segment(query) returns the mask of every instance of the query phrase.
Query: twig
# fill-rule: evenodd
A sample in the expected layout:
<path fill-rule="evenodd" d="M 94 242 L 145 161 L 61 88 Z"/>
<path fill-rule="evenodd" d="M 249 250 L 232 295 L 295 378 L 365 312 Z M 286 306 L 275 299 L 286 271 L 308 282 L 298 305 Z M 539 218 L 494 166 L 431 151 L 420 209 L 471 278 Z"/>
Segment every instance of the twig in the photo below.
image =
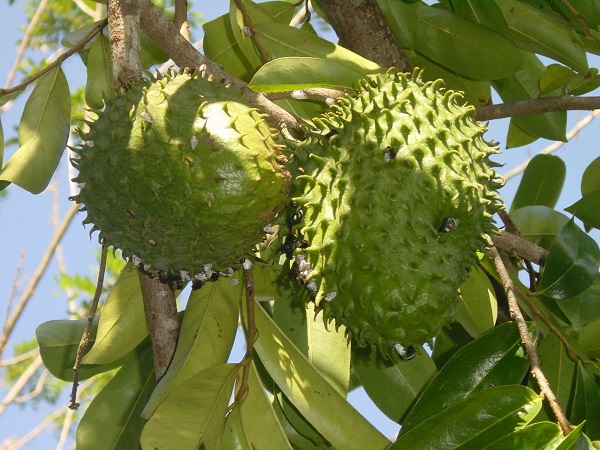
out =
<path fill-rule="evenodd" d="M 250 363 L 253 357 L 254 349 L 254 344 L 258 336 L 255 320 L 255 313 L 254 309 L 255 305 L 253 269 L 250 260 L 246 259 L 244 262 L 244 275 L 246 294 L 247 333 L 246 342 L 246 352 L 242 364 L 244 364 L 240 386 L 235 398 L 235 403 L 238 404 L 244 401 L 248 391 L 248 384 L 249 372 L 251 367 Z"/>
<path fill-rule="evenodd" d="M 541 266 L 544 265 L 548 255 L 548 251 L 524 239 L 509 233 L 501 231 L 498 231 L 490 236 L 495 246 L 509 252 L 514 253 L 522 258 L 533 262 Z"/>
<path fill-rule="evenodd" d="M 187 7 L 188 5 L 187 0 L 175 0 L 174 5 L 175 6 L 173 23 L 179 30 L 182 35 L 189 41 L 190 39 L 190 31 L 188 19 L 187 14 Z"/>
<path fill-rule="evenodd" d="M 475 120 L 484 121 L 512 117 L 527 115 L 539 114 L 551 112 L 574 110 L 593 110 L 600 109 L 600 96 L 581 97 L 569 96 L 562 96 L 558 97 L 552 97 L 536 98 L 493 105 L 478 106 L 475 110 Z"/>
<path fill-rule="evenodd" d="M 594 110 L 577 123 L 566 135 L 567 141 L 569 141 L 585 127 L 591 123 L 593 119 L 600 115 L 600 110 Z M 503 177 L 505 181 L 522 172 L 528 165 L 532 158 L 529 158 L 518 166 L 507 173 Z M 562 147 L 566 142 L 557 141 L 539 152 L 539 154 L 550 154 Z"/>
<path fill-rule="evenodd" d="M 547 380 L 540 366 L 540 362 L 529 332 L 528 327 L 519 307 L 515 293 L 515 289 L 514 285 L 498 251 L 494 245 L 492 239 L 488 236 L 487 238 L 489 246 L 486 250 L 489 256 L 493 261 L 495 267 L 500 277 L 501 282 L 508 299 L 510 313 L 518 328 L 522 344 L 523 344 L 531 366 L 531 373 L 536 380 L 540 389 L 540 395 L 548 401 L 553 412 L 564 435 L 567 435 L 571 430 L 570 424 Z"/>
<path fill-rule="evenodd" d="M 38 370 L 43 364 L 41 357 L 38 355 L 21 374 L 17 380 L 15 381 L 10 390 L 9 390 L 0 404 L 0 415 L 4 413 L 6 409 L 10 404 L 14 402 L 18 395 L 24 387 L 29 380 L 33 377 Z"/>
<path fill-rule="evenodd" d="M 24 81 L 10 88 L 0 89 L 0 97 L 4 95 L 12 93 L 21 90 L 25 88 L 34 81 L 61 64 L 65 60 L 75 53 L 79 51 L 105 27 L 108 21 L 104 20 L 95 27 L 80 41 L 74 46 L 58 57 L 55 61 L 29 77 Z"/>
<path fill-rule="evenodd" d="M 599 42 L 600 42 L 600 39 L 594 35 L 593 35 L 589 29 L 589 28 L 583 19 L 580 13 L 572 6 L 568 0 L 561 0 L 562 2 L 569 10 L 575 17 L 585 31 L 587 36 Z"/>
<path fill-rule="evenodd" d="M 63 425 L 61 428 L 61 432 L 55 450 L 62 450 L 70 434 L 71 428 L 75 414 L 75 411 L 71 409 L 67 409 L 67 410 L 64 416 L 64 420 Z"/>
<path fill-rule="evenodd" d="M 252 21 L 248 13 L 242 0 L 235 0 L 236 6 L 240 12 L 242 16 L 243 22 L 245 27 L 242 31 L 245 35 L 247 30 L 249 36 L 252 40 L 254 44 L 259 52 L 261 56 L 262 62 L 265 63 L 271 60 L 266 50 L 260 41 L 260 40 L 256 34 Z"/>
<path fill-rule="evenodd" d="M 22 361 L 36 357 L 39 353 L 39 349 L 37 347 L 27 352 L 20 354 L 9 359 L 5 359 L 0 362 L 0 367 L 4 367 L 16 364 Z"/>
<path fill-rule="evenodd" d="M 76 402 L 80 368 L 82 359 L 87 346 L 89 342 L 90 335 L 93 322 L 102 292 L 105 272 L 108 249 L 107 245 L 103 244 L 101 253 L 99 270 L 95 293 L 87 320 L 86 326 L 80 341 L 77 351 L 73 369 L 73 380 L 70 400 L 69 409 L 75 410 L 79 408 L 79 403 Z"/>
<path fill-rule="evenodd" d="M 34 274 L 18 301 L 11 315 L 5 323 L 0 338 L 0 360 L 7 342 L 13 330 L 25 307 L 32 296 L 42 276 L 44 275 L 57 246 L 59 244 L 78 209 L 78 205 L 74 203 L 66 214 L 61 224 L 57 229 L 47 249 L 34 273 Z"/>

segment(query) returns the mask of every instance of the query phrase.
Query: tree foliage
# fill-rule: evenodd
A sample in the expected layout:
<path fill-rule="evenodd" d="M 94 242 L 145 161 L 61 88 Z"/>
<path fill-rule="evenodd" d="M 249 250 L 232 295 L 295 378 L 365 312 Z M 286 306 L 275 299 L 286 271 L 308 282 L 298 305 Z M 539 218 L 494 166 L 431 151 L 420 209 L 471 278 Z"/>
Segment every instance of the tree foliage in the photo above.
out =
<path fill-rule="evenodd" d="M 277 240 L 261 244 L 256 262 L 232 275 L 238 284 L 225 277 L 177 292 L 181 323 L 172 360 L 159 380 L 151 346 L 156 337 L 145 321 L 146 299 L 137 267 L 131 262 L 121 266 L 107 293 L 77 374 L 79 380 L 100 380 L 76 430 L 77 448 L 194 449 L 198 448 L 479 449 L 591 449 L 600 447 L 600 250 L 592 235 L 600 226 L 600 156 L 585 169 L 581 181 L 581 198 L 562 211 L 555 209 L 562 193 L 567 165 L 558 156 L 539 154 L 528 163 L 514 198 L 503 198 L 507 210 L 498 219 L 507 229 L 490 240 L 490 252 L 479 255 L 478 265 L 460 289 L 461 300 L 453 314 L 457 318 L 432 343 L 387 359 L 349 342 L 343 330 L 325 325 L 303 288 L 291 279 L 288 267 L 280 262 Z M 462 91 L 480 120 L 508 119 L 505 148 L 523 147 L 541 138 L 553 141 L 567 141 L 567 110 L 600 108 L 600 98 L 587 96 L 600 86 L 599 70 L 589 65 L 591 55 L 600 55 L 600 5 L 586 0 L 516 0 L 498 1 L 442 0 L 434 5 L 416 1 L 386 0 L 351 2 L 328 0 L 307 2 L 235 0 L 226 14 L 204 23 L 201 54 L 180 39 L 182 6 L 176 3 L 173 12 L 178 28 L 148 0 L 138 0 L 135 15 L 141 30 L 139 58 L 143 70 L 164 70 L 170 57 L 180 67 L 194 67 L 242 88 L 273 118 L 280 111 L 307 122 L 327 109 L 330 98 L 352 92 L 359 80 L 394 66 L 403 70 L 419 67 L 425 80 L 443 79 L 448 89 Z M 0 104 L 6 108 L 20 94 L 27 97 L 16 135 L 6 129 L 1 144 L 18 141 L 18 148 L 5 157 L 0 168 L 0 188 L 40 193 L 48 186 L 68 144 L 78 139 L 72 127 L 85 127 L 86 108 L 99 109 L 119 86 L 113 70 L 119 65 L 107 26 L 105 5 L 86 1 L 45 11 L 24 40 L 32 48 L 63 46 L 64 51 L 44 64 L 22 62 L 23 75 L 32 77 L 0 92 Z M 41 360 L 54 379 L 70 382 L 87 313 L 77 310 L 69 320 L 51 320 L 40 325 L 36 334 Z M 347 401 L 349 392 L 361 387 L 383 414 L 401 426 L 398 437 L 385 436 Z M 93 283 L 89 279 L 63 274 L 59 283 L 73 292 L 93 296 Z M 74 88 L 62 69 L 65 61 L 80 56 L 78 79 L 85 79 L 83 88 Z M 232 349 L 240 325 L 246 336 L 247 350 L 241 361 L 232 360 Z M 382 35 L 362 32 L 366 13 L 380 15 Z M 5 379 L 12 382 L 28 370 L 21 362 L 6 372 Z M 5 321 L 1 351 L 15 325 Z M 31 345 L 23 342 L 14 352 L 32 352 Z M 29 0 L 24 5 L 33 17 L 37 5 Z M 289 134 L 300 132 L 291 119 L 287 121 Z M 56 401 L 55 386 L 47 393 L 47 401 Z M 363 48 L 378 48 L 366 55 Z"/>

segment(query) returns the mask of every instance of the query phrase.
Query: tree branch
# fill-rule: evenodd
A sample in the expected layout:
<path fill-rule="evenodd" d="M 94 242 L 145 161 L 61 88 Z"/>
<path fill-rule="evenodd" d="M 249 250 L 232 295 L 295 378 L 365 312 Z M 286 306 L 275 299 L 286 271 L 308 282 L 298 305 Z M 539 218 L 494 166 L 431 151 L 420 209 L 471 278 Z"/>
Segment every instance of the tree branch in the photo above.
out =
<path fill-rule="evenodd" d="M 590 97 L 560 96 L 562 97 L 549 97 L 515 101 L 501 104 L 478 106 L 475 110 L 475 116 L 476 120 L 482 121 L 519 116 L 571 110 L 591 110 L 600 109 L 600 96 Z"/>
<path fill-rule="evenodd" d="M 342 46 L 360 55 L 385 67 L 394 67 L 401 72 L 408 72 L 412 70 L 411 65 L 392 31 L 379 5 L 376 0 L 320 0 L 319 4 L 325 13 L 337 35 Z"/>
<path fill-rule="evenodd" d="M 113 78 L 117 87 L 120 87 L 129 80 L 139 78 L 142 71 L 141 56 L 141 48 L 139 30 L 139 12 L 137 6 L 127 0 L 107 0 L 107 9 L 111 56 L 113 72 Z"/>
<path fill-rule="evenodd" d="M 526 260 L 531 261 L 541 266 L 544 265 L 548 255 L 548 251 L 530 242 L 515 235 L 500 230 L 490 236 L 495 246 L 504 250 L 510 253 L 514 253 Z"/>
<path fill-rule="evenodd" d="M 570 424 L 547 380 L 541 369 L 539 359 L 526 322 L 521 312 L 515 293 L 515 287 L 497 249 L 489 236 L 487 237 L 489 246 L 486 251 L 492 260 L 499 275 L 508 300 L 510 313 L 518 328 L 520 336 L 531 366 L 531 372 L 537 383 L 540 388 L 540 395 L 548 401 L 555 416 L 564 435 L 567 435 L 571 430 Z"/>

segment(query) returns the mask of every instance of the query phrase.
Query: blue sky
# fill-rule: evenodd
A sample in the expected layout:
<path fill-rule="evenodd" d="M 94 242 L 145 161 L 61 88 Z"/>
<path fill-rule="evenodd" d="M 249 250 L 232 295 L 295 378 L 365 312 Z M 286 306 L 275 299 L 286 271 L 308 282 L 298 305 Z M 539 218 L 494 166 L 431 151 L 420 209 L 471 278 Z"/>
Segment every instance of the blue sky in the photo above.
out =
<path fill-rule="evenodd" d="M 52 217 L 52 193 L 45 193 L 35 196 L 11 185 L 8 197 L 0 201 L 0 242 L 2 253 L 0 260 L 0 312 L 4 314 L 15 274 L 15 269 L 23 253 L 24 258 L 20 272 L 21 278 L 30 279 L 53 234 Z M 66 296 L 60 290 L 56 282 L 57 265 L 54 260 L 50 269 L 43 279 L 10 340 L 12 344 L 32 338 L 36 327 L 46 320 L 67 318 Z M 579 184 L 582 172 L 589 163 L 599 155 L 600 132 L 598 123 L 593 122 L 582 133 L 555 153 L 566 161 L 567 167 L 567 177 L 564 191 L 556 209 L 561 210 L 580 198 Z M 63 242 L 62 251 L 69 271 L 94 275 L 96 266 L 96 256 L 99 249 L 95 236 L 90 239 L 88 231 L 81 226 L 82 215 L 72 223 Z M 3 6 L 0 15 L 0 27 L 4 38 L 0 42 L 0 84 L 4 85 L 7 73 L 16 55 L 15 41 L 25 23 L 25 18 L 17 0 L 13 6 Z M 3 440 L 9 436 L 24 434 L 41 419 L 42 415 L 22 408 L 11 407 L 0 421 L 0 450 Z M 539 141 L 533 145 L 517 149 L 509 149 L 494 159 L 506 165 L 499 172 L 506 172 L 551 143 L 547 141 Z M 359 394 L 353 394 L 353 398 L 359 409 L 388 435 L 391 436 L 398 430 Z M 67 160 L 63 157 L 58 170 L 60 181 L 58 199 L 61 218 L 70 206 L 68 187 Z M 1 117 L 5 138 L 12 138 L 23 107 L 24 97 Z M 209 20 L 225 12 L 228 2 L 196 2 L 205 19 Z M 486 138 L 500 142 L 500 148 L 504 147 L 507 124 L 506 120 L 492 122 Z M 83 67 L 78 57 L 73 57 L 64 65 L 73 90 L 80 81 L 74 75 Z M 41 449 L 54 448 L 57 438 L 57 434 L 46 434 L 26 448 Z M 515 177 L 502 189 L 501 194 L 509 204 L 517 188 L 520 177 Z M 588 112 L 569 113 L 569 129 Z M 15 149 L 14 145 L 6 150 L 5 160 Z M 592 66 L 598 66 L 598 58 L 589 61 Z M 4 357 L 8 357 L 13 353 L 10 346 Z M 196 40 L 201 38 L 199 31 L 192 37 Z M 68 403 L 66 392 L 61 402 Z M 25 284 L 19 284 L 21 292 Z"/>

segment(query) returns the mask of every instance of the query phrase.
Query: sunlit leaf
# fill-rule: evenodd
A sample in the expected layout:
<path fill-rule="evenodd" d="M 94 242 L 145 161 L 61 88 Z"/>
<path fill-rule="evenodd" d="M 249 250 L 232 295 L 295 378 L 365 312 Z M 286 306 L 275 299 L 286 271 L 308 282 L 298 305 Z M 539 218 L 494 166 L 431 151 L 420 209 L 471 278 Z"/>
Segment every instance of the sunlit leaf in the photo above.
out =
<path fill-rule="evenodd" d="M 521 238 L 528 240 L 548 250 L 554 241 L 556 236 L 569 220 L 567 216 L 546 206 L 540 205 L 534 205 L 517 209 L 510 214 L 520 233 Z"/>
<path fill-rule="evenodd" d="M 557 445 L 562 440 L 562 433 L 560 428 L 557 424 L 549 422 L 538 422 L 527 426 L 506 435 L 491 444 L 484 447 L 483 450 L 504 450 L 508 449 L 531 450 L 538 450 Z"/>
<path fill-rule="evenodd" d="M 143 448 L 167 450 L 196 450 L 201 448 L 214 449 L 222 437 L 229 402 L 232 394 L 234 382 L 240 368 L 233 364 L 223 364 L 205 370 L 196 374 L 177 387 L 158 407 L 144 427 L 140 441 Z"/>
<path fill-rule="evenodd" d="M 207 283 L 199 289 L 193 290 L 190 295 L 182 322 L 176 350 L 169 368 L 158 385 L 143 412 L 144 417 L 149 418 L 170 393 L 196 374 L 210 368 L 227 362 L 235 337 L 238 325 L 239 307 L 243 284 L 239 283 L 234 286 L 230 286 L 230 279 L 221 276 L 216 282 Z"/>
<path fill-rule="evenodd" d="M 508 322 L 490 330 L 474 341 L 464 346 L 453 355 L 427 387 L 409 413 L 403 425 L 402 432 L 406 432 L 440 411 L 473 394 L 493 386 L 520 383 L 528 369 L 529 364 L 521 346 L 521 341 L 517 328 L 513 322 Z"/>
<path fill-rule="evenodd" d="M 414 43 L 419 23 L 420 6 L 415 2 L 407 2 L 391 0 L 383 0 L 377 2 L 380 4 L 382 11 L 398 41 L 402 48 L 414 49 Z"/>
<path fill-rule="evenodd" d="M 336 391 L 295 347 L 260 306 L 256 304 L 255 317 L 258 334 L 255 348 L 268 372 L 275 382 L 303 416 L 333 445 L 339 448 L 361 448 L 384 449 L 390 442 L 363 417 Z M 333 410 L 337 414 L 330 414 Z"/>
<path fill-rule="evenodd" d="M 596 275 L 591 285 L 580 294 L 568 299 L 563 300 L 557 303 L 560 308 L 574 326 L 576 330 L 580 330 L 584 326 L 592 321 L 600 318 L 600 275 Z"/>
<path fill-rule="evenodd" d="M 486 331 L 492 328 L 496 322 L 497 316 L 497 303 L 493 287 L 487 276 L 478 268 L 474 267 L 470 272 L 469 276 L 465 282 L 460 286 L 460 299 L 453 312 L 456 319 L 474 339 Z"/>
<path fill-rule="evenodd" d="M 419 348 L 414 358 L 406 361 L 397 356 L 391 360 L 384 360 L 380 357 L 374 357 L 368 349 L 354 349 L 353 353 L 352 366 L 366 392 L 380 410 L 395 422 L 402 423 L 406 414 L 415 401 L 422 390 L 437 372 L 436 367 L 431 358 L 423 348 Z"/>
<path fill-rule="evenodd" d="M 600 319 L 597 319 L 585 325 L 579 335 L 578 342 L 583 348 L 587 354 L 591 358 L 600 358 Z"/>
<path fill-rule="evenodd" d="M 88 106 L 97 109 L 102 109 L 104 106 L 104 101 L 113 95 L 114 89 L 109 40 L 103 34 L 99 34 L 95 40 L 89 51 L 86 62 L 87 76 L 87 81 L 85 89 L 85 99 Z"/>
<path fill-rule="evenodd" d="M 19 126 L 19 148 L 10 158 L 0 172 L 0 180 L 11 182 L 32 193 L 36 194 L 41 192 L 47 187 L 65 148 L 69 134 L 71 107 L 71 99 L 66 78 L 61 68 L 57 66 L 43 76 L 33 90 L 25 105 Z"/>
<path fill-rule="evenodd" d="M 539 292 L 548 297 L 559 300 L 572 297 L 584 291 L 592 282 L 597 275 L 600 264 L 600 250 L 594 240 L 577 226 L 571 219 L 564 226 L 557 235 L 549 252 L 540 282 Z"/>
<path fill-rule="evenodd" d="M 557 89 L 559 89 L 564 92 L 566 86 L 570 80 L 577 76 L 576 72 L 560 64 L 550 64 L 542 74 L 540 77 L 540 93 L 543 95 L 551 92 Z"/>
<path fill-rule="evenodd" d="M 582 176 L 581 183 L 581 194 L 584 195 L 597 190 L 600 189 L 600 156 L 591 162 L 586 168 Z"/>
<path fill-rule="evenodd" d="M 583 423 L 576 426 L 568 435 L 564 437 L 563 441 L 553 450 L 584 450 L 584 447 L 577 445 L 576 442 L 578 442 L 580 437 L 582 437 L 582 429 L 584 424 Z M 591 450 L 591 447 L 586 447 L 585 446 L 586 450 Z M 550 449 L 543 449 L 546 450 L 552 450 Z"/>
<path fill-rule="evenodd" d="M 565 209 L 565 210 L 580 219 L 587 227 L 600 228 L 600 189 L 597 189 L 586 194 L 579 200 Z"/>
<path fill-rule="evenodd" d="M 511 212 L 525 206 L 542 205 L 552 208 L 555 206 L 562 190 L 566 174 L 566 166 L 563 160 L 553 155 L 539 154 L 531 159 L 524 172 L 516 194 L 511 206 Z"/>
<path fill-rule="evenodd" d="M 588 372 L 581 362 L 577 362 L 577 377 L 575 393 L 569 419 L 572 423 L 577 424 L 581 423 L 585 421 L 583 431 L 590 439 L 595 440 L 600 439 L 600 388 L 598 384 Z"/>
<path fill-rule="evenodd" d="M 137 268 L 130 262 L 122 271 L 109 294 L 101 314 L 95 343 L 92 348 L 85 356 L 83 360 L 83 364 L 107 364 L 127 354 L 141 342 L 148 334 L 141 288 Z"/>
<path fill-rule="evenodd" d="M 509 124 L 509 128 L 507 133 L 506 142 L 506 149 L 517 148 L 523 146 L 528 145 L 534 142 L 539 139 L 539 136 L 536 136 L 524 130 L 512 119 L 510 119 Z"/>
<path fill-rule="evenodd" d="M 533 391 L 525 386 L 516 385 L 495 386 L 473 394 L 441 410 L 436 414 L 427 418 L 413 428 L 406 432 L 402 429 L 399 437 L 389 450 L 437 448 L 446 450 L 471 448 L 480 449 L 509 433 L 521 428 L 533 419 L 541 407 L 542 399 Z"/>
<path fill-rule="evenodd" d="M 94 398 L 88 407 L 77 428 L 76 443 L 79 450 L 95 450 L 100 448 L 111 449 L 125 448 L 134 450 L 141 448 L 139 442 L 142 429 L 146 421 L 141 418 L 141 411 L 156 385 L 156 378 L 154 372 L 151 343 L 147 341 L 128 357 L 120 370 Z"/>

